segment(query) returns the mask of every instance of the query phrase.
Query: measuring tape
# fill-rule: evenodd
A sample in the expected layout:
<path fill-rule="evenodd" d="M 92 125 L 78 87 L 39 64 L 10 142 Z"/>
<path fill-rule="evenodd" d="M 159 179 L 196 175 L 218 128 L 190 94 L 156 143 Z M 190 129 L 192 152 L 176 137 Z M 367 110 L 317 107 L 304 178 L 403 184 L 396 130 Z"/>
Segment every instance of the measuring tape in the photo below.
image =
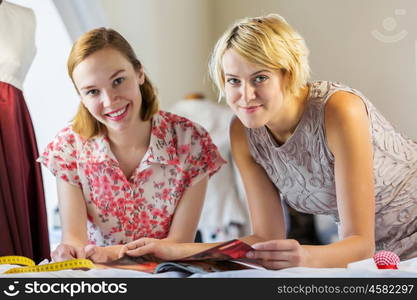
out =
<path fill-rule="evenodd" d="M 34 266 L 36 265 L 34 261 L 26 257 L 22 256 L 0 256 L 0 264 L 8 264 L 17 265 L 30 266 Z"/>
<path fill-rule="evenodd" d="M 33 272 L 47 272 L 64 270 L 73 269 L 91 269 L 95 267 L 92 261 L 88 259 L 74 259 L 61 262 L 50 263 L 42 265 L 37 265 L 31 260 L 25 257 L 13 256 L 6 257 L 0 257 L 0 263 L 7 264 L 14 264 L 27 265 L 24 267 L 18 267 L 7 270 L 4 274 L 22 273 Z"/>

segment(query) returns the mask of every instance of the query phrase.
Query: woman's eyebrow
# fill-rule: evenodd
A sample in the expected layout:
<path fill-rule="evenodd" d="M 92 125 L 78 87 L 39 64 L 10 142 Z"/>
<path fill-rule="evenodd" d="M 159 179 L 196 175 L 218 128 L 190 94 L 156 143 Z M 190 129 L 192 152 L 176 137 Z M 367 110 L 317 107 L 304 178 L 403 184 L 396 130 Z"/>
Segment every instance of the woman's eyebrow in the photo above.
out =
<path fill-rule="evenodd" d="M 114 74 L 109 77 L 109 79 L 111 79 L 115 77 L 122 72 L 126 71 L 123 69 L 119 69 L 121 70 L 116 71 Z"/>
<path fill-rule="evenodd" d="M 250 76 L 253 76 L 263 72 L 269 72 L 270 74 L 270 70 L 264 69 L 257 71 L 251 74 Z M 239 76 L 229 73 L 225 73 L 225 76 L 238 77 L 239 77 Z"/>
<path fill-rule="evenodd" d="M 251 74 L 251 76 L 253 76 L 263 72 L 267 72 L 270 73 L 270 71 L 266 69 L 262 69 L 262 70 L 257 71 Z"/>

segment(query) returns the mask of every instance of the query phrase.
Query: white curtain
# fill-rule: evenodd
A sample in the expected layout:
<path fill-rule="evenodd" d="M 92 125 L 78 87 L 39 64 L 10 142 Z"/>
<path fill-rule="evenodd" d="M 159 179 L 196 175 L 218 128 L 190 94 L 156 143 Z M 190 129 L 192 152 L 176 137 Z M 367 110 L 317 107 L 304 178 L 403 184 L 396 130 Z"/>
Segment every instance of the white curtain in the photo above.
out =
<path fill-rule="evenodd" d="M 87 0 L 89 1 L 81 0 L 52 0 L 62 18 L 72 42 L 73 41 L 77 40 L 80 35 L 91 29 L 98 27 L 107 27 L 108 23 L 100 0 Z"/>

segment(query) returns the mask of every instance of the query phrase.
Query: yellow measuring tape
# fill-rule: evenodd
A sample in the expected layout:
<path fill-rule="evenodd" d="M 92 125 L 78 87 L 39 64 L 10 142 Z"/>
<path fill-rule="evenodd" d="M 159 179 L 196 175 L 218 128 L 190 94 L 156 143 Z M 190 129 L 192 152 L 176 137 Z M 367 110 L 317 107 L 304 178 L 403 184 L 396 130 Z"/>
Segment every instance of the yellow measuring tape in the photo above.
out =
<path fill-rule="evenodd" d="M 0 258 L 0 264 L 13 264 L 26 265 L 23 267 L 18 267 L 7 270 L 4 274 L 22 273 L 33 272 L 47 272 L 64 270 L 71 269 L 91 269 L 95 267 L 92 261 L 88 259 L 74 259 L 61 262 L 57 262 L 41 265 L 37 265 L 30 259 L 25 257 L 19 256 L 5 256 Z"/>
<path fill-rule="evenodd" d="M 31 266 L 35 266 L 35 262 L 32 260 L 26 257 L 22 256 L 0 256 L 0 264 L 9 264 L 16 265 Z"/>

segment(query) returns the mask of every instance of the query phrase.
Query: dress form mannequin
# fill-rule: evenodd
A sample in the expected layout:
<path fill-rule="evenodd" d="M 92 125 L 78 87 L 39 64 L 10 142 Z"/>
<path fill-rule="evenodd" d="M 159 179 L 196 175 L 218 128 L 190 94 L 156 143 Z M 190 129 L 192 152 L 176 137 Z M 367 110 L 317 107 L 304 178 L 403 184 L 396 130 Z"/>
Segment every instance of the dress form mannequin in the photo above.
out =
<path fill-rule="evenodd" d="M 4 1 L 0 5 L 0 43 L 1 47 L 0 64 L 0 81 L 6 82 L 22 90 L 23 81 L 36 53 L 35 38 L 35 33 L 36 21 L 34 13 L 31 9 L 13 4 Z"/>
<path fill-rule="evenodd" d="M 0 255 L 22 255 L 32 258 L 37 262 L 49 257 L 49 244 L 45 203 L 41 172 L 40 167 L 36 162 L 38 152 L 32 122 L 23 95 L 22 88 L 24 79 L 36 53 L 35 40 L 35 30 L 36 22 L 34 13 L 31 9 L 4 1 L 0 1 L 0 227 L 2 231 L 2 241 L 0 245 Z"/>

